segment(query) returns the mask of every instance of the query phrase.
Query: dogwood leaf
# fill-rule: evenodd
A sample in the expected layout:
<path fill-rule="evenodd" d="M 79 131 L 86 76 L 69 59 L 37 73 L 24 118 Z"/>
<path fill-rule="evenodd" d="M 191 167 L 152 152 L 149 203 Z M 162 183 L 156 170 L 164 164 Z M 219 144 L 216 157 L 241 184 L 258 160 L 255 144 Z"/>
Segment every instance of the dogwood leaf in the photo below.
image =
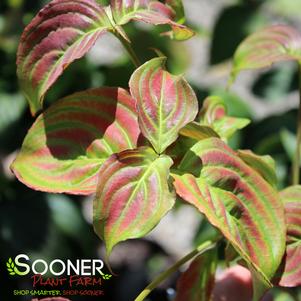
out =
<path fill-rule="evenodd" d="M 164 69 L 166 59 L 161 57 L 150 60 L 135 71 L 130 80 L 130 88 L 132 96 L 137 102 L 138 117 L 140 128 L 143 134 L 151 143 L 157 152 L 162 153 L 171 144 L 177 139 L 180 130 L 187 124 L 195 119 L 198 109 L 198 103 L 194 92 L 185 79 L 180 76 L 176 76 L 171 74 Z"/>
<path fill-rule="evenodd" d="M 205 99 L 203 104 L 202 109 L 199 114 L 200 124 L 210 126 L 219 134 L 221 138 L 227 139 L 231 137 L 236 131 L 241 129 L 245 127 L 250 123 L 250 119 L 243 118 L 231 117 L 227 115 L 227 110 L 226 105 L 224 101 L 221 97 L 215 96 L 210 96 Z"/>
<path fill-rule="evenodd" d="M 123 25 L 127 23 L 131 20 L 140 21 L 151 24 L 156 25 L 161 25 L 166 24 L 171 26 L 172 31 L 168 36 L 177 40 L 185 40 L 189 38 L 194 34 L 192 30 L 185 26 L 181 24 L 184 20 L 184 12 L 183 7 L 181 1 L 177 0 L 170 0 L 166 1 L 167 5 L 161 2 L 154 0 L 111 0 L 111 5 L 113 17 L 117 25 Z"/>
<path fill-rule="evenodd" d="M 238 47 L 234 55 L 232 74 L 233 81 L 239 72 L 246 69 L 256 69 L 270 66 L 274 63 L 287 60 L 295 60 L 301 63 L 301 34 L 295 29 L 286 25 L 273 25 L 255 33 L 245 39 Z"/>
<path fill-rule="evenodd" d="M 25 29 L 22 35 L 17 55 L 17 72 L 21 88 L 29 103 L 32 114 L 35 114 L 41 107 L 45 93 L 49 89 L 70 63 L 86 54 L 100 36 L 111 27 L 110 21 L 104 9 L 97 4 L 94 0 L 78 0 L 74 1 L 64 0 L 53 0 L 43 8 Z"/>
<path fill-rule="evenodd" d="M 102 88 L 100 89 L 93 89 L 71 95 L 57 102 L 37 118 L 24 140 L 21 150 L 12 166 L 12 170 L 21 182 L 34 189 L 50 192 L 62 192 L 74 194 L 90 194 L 95 192 L 99 167 L 111 154 L 136 147 L 139 134 L 140 134 L 134 102 L 126 90 L 118 88 Z"/>
<path fill-rule="evenodd" d="M 94 215 L 93 222 L 95 230 L 99 237 L 104 240 L 108 255 L 111 253 L 112 249 L 118 242 L 132 238 L 138 238 L 144 236 L 155 227 L 166 213 L 173 207 L 175 200 L 175 194 L 170 191 L 168 183 L 169 173 L 169 169 L 173 163 L 170 157 L 163 155 L 159 156 L 150 148 L 140 148 L 133 150 L 127 150 L 120 153 L 112 155 L 102 166 L 99 171 L 99 179 L 96 196 L 94 200 Z"/>
<path fill-rule="evenodd" d="M 284 218 L 284 208 L 276 190 L 257 172 L 240 159 L 234 151 L 218 138 L 208 138 L 197 143 L 185 157 L 179 167 L 183 171 L 183 175 L 173 175 L 175 180 L 174 185 L 180 197 L 193 205 L 206 216 L 211 224 L 220 230 L 247 263 L 253 273 L 253 277 L 255 296 L 259 297 L 266 287 L 272 286 L 270 280 L 274 275 L 280 263 L 285 250 L 285 234 L 286 230 Z M 196 172 L 197 165 L 199 169 L 198 176 Z M 193 176 L 188 170 L 194 170 Z"/>
<path fill-rule="evenodd" d="M 286 253 L 283 259 L 283 264 L 279 270 L 279 274 L 277 283 L 281 286 L 290 287 L 295 287 L 301 285 L 301 269 L 300 265 L 301 257 L 301 188 L 300 184 L 295 186 L 291 186 L 280 192 L 281 198 L 284 204 L 286 217 L 287 229 L 287 240 Z"/>

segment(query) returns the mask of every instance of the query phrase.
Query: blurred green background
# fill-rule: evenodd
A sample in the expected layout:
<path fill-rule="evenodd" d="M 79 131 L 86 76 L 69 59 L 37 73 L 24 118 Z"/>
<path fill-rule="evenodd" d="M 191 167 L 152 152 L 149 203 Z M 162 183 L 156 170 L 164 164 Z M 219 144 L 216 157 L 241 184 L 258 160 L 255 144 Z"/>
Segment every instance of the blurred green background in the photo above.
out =
<path fill-rule="evenodd" d="M 294 151 L 298 93 L 297 67 L 292 63 L 278 64 L 271 69 L 258 72 L 244 72 L 228 93 L 225 89 L 231 66 L 231 58 L 237 45 L 250 33 L 267 25 L 277 23 L 288 23 L 301 30 L 301 1 L 295 0 L 238 1 L 230 0 L 184 0 L 188 22 L 198 34 L 190 41 L 178 43 L 159 36 L 163 28 L 155 28 L 142 24 L 130 24 L 125 28 L 140 59 L 144 61 L 155 55 L 153 48 L 158 48 L 169 58 L 168 65 L 171 72 L 184 74 L 195 90 L 201 103 L 208 94 L 220 95 L 225 99 L 230 115 L 251 118 L 252 124 L 234 136 L 230 142 L 232 147 L 251 149 L 261 155 L 270 154 L 276 161 L 280 189 L 290 183 L 291 161 Z M 33 121 L 25 100 L 19 90 L 16 75 L 16 53 L 20 35 L 24 27 L 47 1 L 35 0 L 0 0 L 0 301 L 27 300 L 32 298 L 11 295 L 14 289 L 27 289 L 32 287 L 30 278 L 9 276 L 4 265 L 7 259 L 21 253 L 26 253 L 32 258 L 55 259 L 98 258 L 104 255 L 103 245 L 94 233 L 91 221 L 93 197 L 78 197 L 62 195 L 53 195 L 32 191 L 16 180 L 8 168 Z M 131 301 L 155 275 L 187 252 L 211 231 L 205 221 L 190 207 L 179 205 L 176 210 L 167 216 L 153 232 L 144 239 L 128 241 L 116 247 L 111 259 L 113 270 L 117 275 L 105 283 L 105 300 Z M 118 41 L 108 35 L 101 39 L 86 57 L 72 64 L 49 92 L 46 99 L 46 107 L 59 98 L 79 90 L 107 85 L 127 87 L 128 80 L 134 68 Z M 172 300 L 178 275 L 174 275 L 150 296 L 149 300 Z M 301 300 L 296 289 L 293 297 L 288 292 L 274 291 L 277 301 Z M 88 300 L 82 297 L 71 297 L 72 300 Z"/>

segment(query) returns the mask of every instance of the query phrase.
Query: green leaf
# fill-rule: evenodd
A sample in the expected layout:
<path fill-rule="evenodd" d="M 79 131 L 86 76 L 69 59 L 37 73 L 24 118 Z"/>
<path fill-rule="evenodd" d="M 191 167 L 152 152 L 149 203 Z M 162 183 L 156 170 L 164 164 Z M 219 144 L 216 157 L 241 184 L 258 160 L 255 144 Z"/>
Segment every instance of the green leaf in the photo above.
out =
<path fill-rule="evenodd" d="M 187 124 L 195 119 L 198 109 L 198 103 L 194 92 L 185 79 L 180 76 L 176 76 L 171 74 L 164 69 L 166 58 L 159 57 L 151 60 L 147 62 L 135 71 L 130 80 L 130 88 L 132 96 L 137 102 L 138 115 L 139 125 L 143 135 L 149 140 L 157 152 L 161 153 L 177 139 L 180 130 Z"/>
<path fill-rule="evenodd" d="M 173 175 L 175 180 L 174 185 L 179 196 L 197 208 L 200 212 L 204 214 L 212 225 L 219 229 L 249 266 L 253 274 L 254 293 L 257 297 L 267 288 L 271 286 L 270 280 L 274 275 L 280 263 L 285 250 L 285 234 L 286 230 L 284 216 L 284 208 L 277 192 L 269 183 L 237 156 L 237 154 L 218 138 L 209 138 L 199 142 L 191 148 L 191 152 L 187 153 L 179 167 L 184 175 Z M 195 170 L 198 165 L 199 169 L 198 176 L 190 174 L 188 170 Z"/>
<path fill-rule="evenodd" d="M 226 105 L 224 101 L 221 97 L 217 96 L 210 96 L 205 99 L 203 105 L 202 109 L 199 116 L 200 122 L 201 125 L 205 125 L 210 126 L 218 133 L 221 138 L 228 139 L 237 131 L 247 126 L 250 122 L 250 120 L 245 118 L 241 118 L 231 117 L 227 116 L 227 110 Z"/>
<path fill-rule="evenodd" d="M 134 150 L 129 150 L 113 155 L 104 163 L 99 172 L 100 177 L 94 202 L 93 215 L 94 215 L 93 222 L 95 230 L 99 237 L 105 241 L 108 256 L 111 252 L 113 247 L 118 243 L 127 239 L 141 237 L 145 235 L 153 229 L 167 212 L 173 207 L 175 200 L 175 194 L 170 191 L 168 183 L 169 173 L 169 169 L 173 162 L 168 156 L 164 155 L 159 156 L 151 148 L 141 148 Z"/>
<path fill-rule="evenodd" d="M 286 253 L 283 259 L 283 261 L 276 278 L 275 281 L 278 285 L 286 287 L 295 287 L 301 285 L 301 269 L 300 265 L 301 259 L 301 185 L 297 185 L 295 186 L 291 186 L 280 192 L 280 197 L 284 204 L 287 228 L 286 249 Z"/>
<path fill-rule="evenodd" d="M 203 254 L 196 257 L 192 262 L 187 270 L 182 274 L 177 283 L 177 293 L 175 301 L 206 301 L 211 300 L 211 296 L 214 285 L 215 279 L 215 273 L 217 265 L 217 254 L 216 249 L 212 249 Z"/>
<path fill-rule="evenodd" d="M 23 143 L 22 148 L 12 166 L 12 170 L 21 182 L 34 189 L 49 192 L 79 194 L 90 194 L 95 192 L 98 173 L 101 164 L 112 154 L 128 149 L 136 148 L 138 139 L 140 133 L 134 101 L 126 91 L 120 88 L 102 88 L 93 89 L 73 94 L 57 102 L 39 116 L 29 131 Z"/>
<path fill-rule="evenodd" d="M 238 47 L 234 55 L 232 74 L 232 80 L 234 80 L 239 72 L 246 69 L 257 69 L 270 66 L 274 63 L 282 61 L 291 60 L 301 61 L 301 34 L 295 29 L 286 25 L 273 25 L 255 33 L 245 39 Z"/>
<path fill-rule="evenodd" d="M 162 25 L 166 24 L 171 26 L 173 32 L 167 33 L 171 38 L 178 40 L 184 40 L 188 39 L 194 35 L 194 32 L 192 30 L 181 24 L 185 20 L 184 15 L 184 10 L 182 4 L 180 0 L 166 0 L 167 5 L 158 1 L 154 0 L 135 0 L 131 1 L 123 0 L 111 0 L 111 7 L 114 20 L 117 25 L 123 25 L 127 23 L 132 20 L 139 21 L 156 25 Z"/>
<path fill-rule="evenodd" d="M 62 0 L 53 0 L 42 9 L 26 28 L 22 35 L 17 55 L 17 72 L 21 88 L 29 103 L 32 114 L 35 114 L 41 107 L 45 93 L 51 87 L 67 66 L 75 60 L 80 58 L 89 51 L 99 37 L 106 31 L 113 28 L 104 9 L 97 4 L 94 0 L 80 0 L 76 1 Z"/>

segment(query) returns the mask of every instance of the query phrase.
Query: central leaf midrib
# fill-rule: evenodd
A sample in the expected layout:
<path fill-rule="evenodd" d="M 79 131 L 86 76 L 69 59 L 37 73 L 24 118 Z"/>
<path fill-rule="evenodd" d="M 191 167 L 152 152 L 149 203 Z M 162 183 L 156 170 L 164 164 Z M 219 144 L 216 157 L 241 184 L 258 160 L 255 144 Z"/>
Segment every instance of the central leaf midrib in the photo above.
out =
<path fill-rule="evenodd" d="M 161 141 L 162 137 L 162 133 L 163 113 L 163 101 L 165 88 L 166 76 L 165 72 L 163 72 L 162 77 L 162 86 L 160 95 L 158 111 L 159 119 L 158 137 L 158 152 L 161 153 L 162 149 Z"/>
<path fill-rule="evenodd" d="M 141 185 L 143 185 L 144 181 L 148 176 L 154 168 L 154 165 L 156 165 L 159 158 L 159 156 L 157 159 L 148 166 L 146 168 L 141 178 L 137 181 L 134 189 L 131 193 L 121 215 L 120 216 L 118 223 L 116 223 L 112 230 L 110 237 L 116 237 L 115 235 L 116 231 L 119 227 L 122 221 L 123 221 L 123 217 L 125 216 L 128 211 L 129 206 L 131 205 L 134 198 Z"/>

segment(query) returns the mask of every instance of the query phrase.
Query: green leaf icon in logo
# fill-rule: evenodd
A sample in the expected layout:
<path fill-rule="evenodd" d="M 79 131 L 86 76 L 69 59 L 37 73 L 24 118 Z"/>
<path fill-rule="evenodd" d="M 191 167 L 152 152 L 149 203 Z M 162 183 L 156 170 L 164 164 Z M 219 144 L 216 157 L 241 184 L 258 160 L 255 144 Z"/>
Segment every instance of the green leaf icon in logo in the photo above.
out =
<path fill-rule="evenodd" d="M 112 276 L 111 274 L 106 274 L 101 271 L 99 271 L 100 274 L 104 281 L 105 280 L 109 280 Z"/>
<path fill-rule="evenodd" d="M 6 263 L 7 269 L 10 275 L 15 275 L 16 273 L 15 269 L 15 265 L 11 258 L 10 257 Z"/>
<path fill-rule="evenodd" d="M 102 274 L 102 278 L 105 280 L 109 280 L 112 276 L 111 274 Z"/>
<path fill-rule="evenodd" d="M 24 275 L 23 273 L 19 272 L 19 271 L 15 265 L 14 261 L 13 261 L 10 257 L 6 263 L 7 269 L 10 275 Z"/>

